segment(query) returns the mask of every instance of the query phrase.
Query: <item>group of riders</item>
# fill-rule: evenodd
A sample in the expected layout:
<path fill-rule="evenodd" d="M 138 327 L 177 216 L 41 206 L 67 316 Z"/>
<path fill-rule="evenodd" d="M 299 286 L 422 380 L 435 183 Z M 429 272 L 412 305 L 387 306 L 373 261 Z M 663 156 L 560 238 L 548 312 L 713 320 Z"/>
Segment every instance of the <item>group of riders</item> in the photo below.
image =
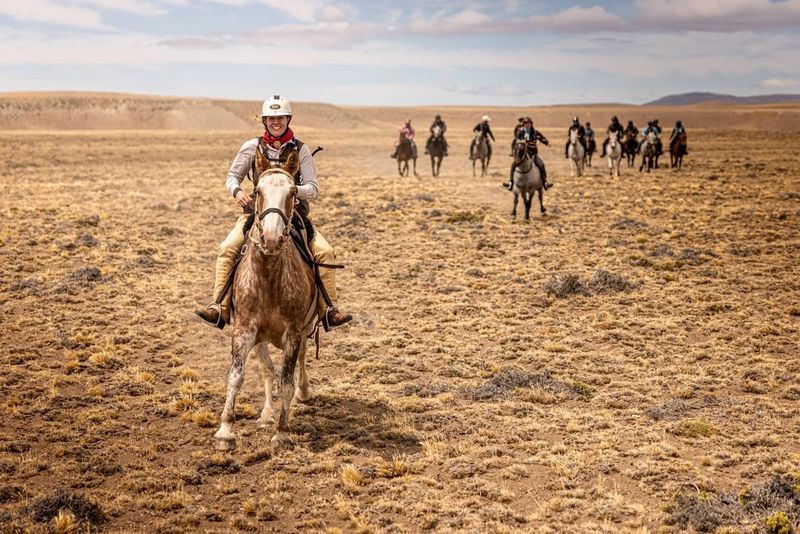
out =
<path fill-rule="evenodd" d="M 640 132 L 632 120 L 628 121 L 627 126 L 623 127 L 617 116 L 613 116 L 606 130 L 606 137 L 602 145 L 601 157 L 606 157 L 606 148 L 613 135 L 625 147 L 625 140 L 630 139 L 637 141 L 635 153 L 639 153 L 642 145 L 651 132 L 655 135 L 656 152 L 659 157 L 663 152 L 663 145 L 660 138 L 662 129 L 657 118 L 648 122 L 646 127 Z M 534 120 L 529 116 L 524 116 L 519 118 L 514 130 L 514 136 L 512 142 L 512 156 L 516 143 L 525 141 L 529 154 L 540 171 L 545 190 L 552 186 L 546 179 L 546 171 L 544 163 L 538 155 L 538 141 L 549 146 L 549 142 L 542 133 L 534 128 Z M 565 158 L 569 158 L 568 151 L 572 132 L 577 130 L 577 138 L 587 155 L 593 153 L 596 147 L 595 134 L 590 122 L 582 124 L 577 116 L 572 118 L 572 123 L 568 129 L 565 150 Z M 470 146 L 470 159 L 475 159 L 475 148 L 481 140 L 486 141 L 489 159 L 492 154 L 492 145 L 489 140 L 496 141 L 490 127 L 491 118 L 485 114 L 472 130 L 476 135 Z M 447 144 L 443 137 L 447 127 L 440 114 L 436 114 L 434 120 L 429 129 L 430 135 L 426 142 L 425 154 L 428 154 L 435 135 L 442 136 L 445 157 L 447 155 Z M 399 128 L 400 140 L 407 140 L 411 145 L 411 158 L 417 158 L 417 149 L 414 141 L 415 131 L 411 124 L 410 118 Z M 679 119 L 670 135 L 670 144 L 686 132 Z M 512 164 L 509 181 L 503 184 L 511 190 L 515 165 Z M 399 140 L 391 157 L 396 159 Z"/>
<path fill-rule="evenodd" d="M 230 233 L 219 246 L 212 303 L 196 311 L 197 315 L 209 324 L 222 328 L 231 321 L 231 288 L 234 271 L 246 242 L 246 234 L 253 221 L 254 195 L 244 191 L 241 186 L 245 179 L 257 180 L 255 160 L 258 151 L 271 162 L 285 162 L 291 153 L 296 152 L 300 162 L 299 171 L 295 177 L 297 202 L 304 208 L 297 210 L 303 218 L 303 228 L 312 228 L 308 215 L 308 201 L 317 198 L 320 190 L 311 150 L 295 137 L 289 125 L 292 118 L 291 104 L 285 98 L 276 95 L 264 101 L 261 118 L 265 131 L 263 135 L 249 140 L 242 145 L 229 170 L 225 184 L 234 201 L 243 211 Z M 334 270 L 327 267 L 335 261 L 333 249 L 318 229 L 309 230 L 308 245 L 319 268 L 317 283 L 326 298 L 321 302 L 318 313 L 325 330 L 340 326 L 352 320 L 352 316 L 337 309 L 336 289 Z M 537 143 L 550 144 L 544 135 L 534 127 L 534 120 L 529 116 L 519 117 L 512 143 L 512 155 L 518 143 L 525 143 L 526 150 L 540 171 L 545 190 L 552 186 L 547 182 L 545 164 L 538 155 Z M 474 127 L 475 138 L 470 147 L 470 159 L 476 159 L 475 150 L 479 143 L 485 142 L 489 158 L 492 152 L 491 141 L 496 141 L 490 127 L 491 117 L 484 115 Z M 607 136 L 603 143 L 601 157 L 605 157 L 606 148 L 611 137 L 637 139 L 639 131 L 631 120 L 624 129 L 615 115 L 606 130 Z M 425 152 L 429 154 L 434 137 L 439 137 L 444 151 L 443 155 L 447 157 L 447 144 L 444 137 L 447 127 L 440 114 L 436 114 L 430 127 Z M 589 122 L 584 125 L 574 116 L 567 135 L 576 129 L 578 140 L 587 151 L 594 144 L 594 133 Z M 414 159 L 418 156 L 414 142 L 415 131 L 409 118 L 400 129 L 400 139 L 410 142 Z M 661 153 L 661 143 L 658 139 L 661 132 L 658 119 L 653 119 L 641 133 L 644 140 L 651 131 L 656 137 L 657 151 Z M 686 132 L 678 120 L 670 136 L 670 142 Z M 512 189 L 515 164 L 511 165 L 510 181 L 503 185 Z M 398 140 L 392 157 L 397 157 Z M 564 154 L 568 157 L 569 140 Z M 643 141 L 639 141 L 636 150 L 640 149 Z"/>

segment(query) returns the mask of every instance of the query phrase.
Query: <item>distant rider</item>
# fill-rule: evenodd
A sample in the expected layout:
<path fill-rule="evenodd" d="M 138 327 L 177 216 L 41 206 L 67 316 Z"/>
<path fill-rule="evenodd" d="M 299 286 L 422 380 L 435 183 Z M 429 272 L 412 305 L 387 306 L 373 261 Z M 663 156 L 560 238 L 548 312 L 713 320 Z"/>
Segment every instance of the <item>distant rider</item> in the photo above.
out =
<path fill-rule="evenodd" d="M 662 129 L 659 124 L 659 119 L 655 118 L 652 122 L 653 122 L 653 127 L 656 132 L 656 147 L 657 155 L 660 156 L 663 152 L 663 147 L 662 142 L 660 137 L 662 133 Z"/>
<path fill-rule="evenodd" d="M 544 163 L 538 155 L 537 141 L 541 141 L 544 145 L 549 145 L 549 141 L 537 130 L 533 128 L 533 119 L 530 117 L 523 117 L 523 127 L 517 133 L 516 141 L 521 141 L 526 143 L 528 154 L 532 156 L 534 163 L 538 168 L 540 172 L 544 189 L 548 189 L 553 186 L 546 179 L 546 171 Z M 513 180 L 516 164 L 512 163 L 510 171 L 510 177 L 508 182 L 503 184 L 509 190 L 513 190 Z"/>
<path fill-rule="evenodd" d="M 681 121 L 679 119 L 675 125 L 670 135 L 670 146 L 672 145 L 673 141 L 681 135 L 685 135 L 686 133 Z M 683 152 L 685 156 L 688 155 L 688 149 L 685 148 Z"/>
<path fill-rule="evenodd" d="M 658 138 L 659 130 L 654 127 L 654 121 L 648 121 L 647 125 L 641 132 L 642 137 L 639 141 L 636 151 L 637 155 L 639 153 L 642 145 L 645 141 L 650 133 L 655 133 L 657 140 L 656 145 L 656 149 L 658 144 Z"/>
<path fill-rule="evenodd" d="M 602 145 L 601 157 L 606 157 L 606 148 L 611 136 L 615 135 L 619 141 L 622 135 L 623 131 L 622 125 L 621 125 L 617 116 L 613 116 L 609 125 L 607 129 L 607 136 Z"/>
<path fill-rule="evenodd" d="M 415 135 L 415 131 L 411 124 L 411 119 L 409 118 L 402 127 L 399 128 L 400 139 L 406 139 L 411 143 L 412 156 L 413 160 L 417 158 L 417 148 L 415 143 L 413 140 Z M 394 149 L 394 153 L 390 156 L 393 158 L 397 158 L 397 151 L 400 143 L 399 139 L 395 144 Z"/>
<path fill-rule="evenodd" d="M 627 125 L 623 133 L 630 139 L 636 140 L 638 138 L 639 130 L 635 125 L 632 120 L 629 120 Z"/>
<path fill-rule="evenodd" d="M 425 154 L 430 154 L 430 149 L 431 143 L 433 139 L 434 133 L 434 129 L 438 126 L 440 129 L 440 133 L 442 140 L 444 144 L 444 156 L 448 156 L 447 149 L 447 143 L 444 136 L 447 128 L 445 123 L 442 119 L 440 114 L 437 113 L 429 129 L 430 135 L 426 142 Z"/>
<path fill-rule="evenodd" d="M 591 122 L 586 122 L 584 130 L 585 130 L 585 137 L 587 145 L 587 152 L 590 156 L 596 149 L 595 133 L 591 127 Z"/>
<path fill-rule="evenodd" d="M 488 123 L 492 120 L 488 115 L 484 115 L 481 120 L 473 129 L 473 133 L 480 133 L 480 135 L 487 140 L 487 155 L 490 160 L 492 153 L 492 144 L 488 142 L 489 137 L 492 141 L 496 141 Z M 474 159 L 474 150 L 478 139 L 473 139 L 470 148 L 470 159 Z"/>
<path fill-rule="evenodd" d="M 567 141 L 565 147 L 565 158 L 569 158 L 568 150 L 570 143 L 570 138 L 573 131 L 577 129 L 578 135 L 578 142 L 582 145 L 584 149 L 584 153 L 586 152 L 587 148 L 585 136 L 585 131 L 584 127 L 580 123 L 578 117 L 573 117 L 571 125 L 568 130 Z"/>

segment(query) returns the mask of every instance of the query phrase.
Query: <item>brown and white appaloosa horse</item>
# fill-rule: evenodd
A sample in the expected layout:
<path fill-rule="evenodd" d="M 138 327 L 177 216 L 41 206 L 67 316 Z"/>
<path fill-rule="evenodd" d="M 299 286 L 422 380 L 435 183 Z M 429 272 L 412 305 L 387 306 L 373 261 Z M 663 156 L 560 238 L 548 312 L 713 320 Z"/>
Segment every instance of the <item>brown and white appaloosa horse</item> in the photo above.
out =
<path fill-rule="evenodd" d="M 272 167 L 269 161 L 257 150 L 257 167 L 259 173 L 255 188 L 255 220 L 247 235 L 247 248 L 237 270 L 233 283 L 232 340 L 231 363 L 227 377 L 227 393 L 219 428 L 213 437 L 218 450 L 231 450 L 235 448 L 235 435 L 232 430 L 235 401 L 244 380 L 246 359 L 252 348 L 260 363 L 260 373 L 264 383 L 265 403 L 257 423 L 261 429 L 276 425 L 272 443 L 277 446 L 292 446 L 288 423 L 291 400 L 307 401 L 311 398 L 305 364 L 307 338 L 316 326 L 319 295 L 316 288 L 315 275 L 291 241 L 289 231 L 294 212 L 297 190 L 293 177 L 300 165 L 296 151 L 290 154 L 284 168 Z M 277 390 L 280 405 L 276 414 L 272 398 L 275 371 L 268 349 L 268 343 L 282 349 L 283 359 Z"/>

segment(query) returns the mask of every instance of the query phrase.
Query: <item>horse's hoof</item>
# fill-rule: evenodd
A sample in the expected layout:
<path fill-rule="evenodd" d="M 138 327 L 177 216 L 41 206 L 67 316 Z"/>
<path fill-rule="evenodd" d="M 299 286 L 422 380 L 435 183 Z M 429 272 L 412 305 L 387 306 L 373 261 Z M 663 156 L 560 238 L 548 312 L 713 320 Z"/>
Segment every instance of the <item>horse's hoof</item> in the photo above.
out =
<path fill-rule="evenodd" d="M 298 401 L 302 403 L 307 403 L 311 401 L 312 395 L 309 389 L 306 390 L 305 394 L 303 394 L 302 390 L 298 388 L 295 391 L 294 398 Z"/>
<path fill-rule="evenodd" d="M 542 214 L 546 213 L 547 209 L 543 207 L 541 208 L 541 212 Z"/>
<path fill-rule="evenodd" d="M 276 420 L 274 413 L 271 413 L 266 415 L 262 415 L 257 421 L 257 428 L 264 429 L 274 427 Z"/>
<path fill-rule="evenodd" d="M 278 449 L 294 449 L 294 443 L 288 436 L 288 434 L 282 433 L 279 432 L 272 437 L 271 442 L 271 447 Z"/>
<path fill-rule="evenodd" d="M 233 438 L 220 438 L 214 437 L 215 450 L 229 452 L 235 450 L 236 446 L 235 439 Z"/>

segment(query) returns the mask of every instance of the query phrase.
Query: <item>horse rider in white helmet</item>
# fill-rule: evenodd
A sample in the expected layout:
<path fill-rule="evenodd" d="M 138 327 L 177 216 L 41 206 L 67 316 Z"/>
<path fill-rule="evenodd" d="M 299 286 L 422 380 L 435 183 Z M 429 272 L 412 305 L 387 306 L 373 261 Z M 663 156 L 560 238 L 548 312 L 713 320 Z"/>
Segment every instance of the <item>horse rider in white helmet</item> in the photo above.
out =
<path fill-rule="evenodd" d="M 473 133 L 480 133 L 487 141 L 488 158 L 490 159 L 492 154 L 492 144 L 488 142 L 489 136 L 493 142 L 495 140 L 494 136 L 490 128 L 489 123 L 491 119 L 488 115 L 484 115 L 481 120 L 473 129 Z M 470 148 L 470 159 L 474 159 L 474 150 L 477 140 L 473 138 Z"/>
<path fill-rule="evenodd" d="M 265 131 L 263 135 L 249 140 L 242 144 L 230 167 L 225 184 L 237 205 L 243 208 L 243 212 L 226 238 L 219 246 L 215 272 L 213 302 L 195 312 L 204 321 L 221 329 L 230 321 L 230 301 L 229 280 L 234 263 L 244 244 L 246 224 L 253 211 L 254 198 L 240 187 L 249 173 L 255 174 L 256 151 L 260 150 L 272 162 L 284 161 L 293 150 L 299 154 L 300 170 L 295 179 L 297 186 L 298 211 L 303 217 L 308 215 L 308 201 L 318 198 L 319 187 L 313 156 L 308 146 L 295 137 L 289 126 L 292 118 L 292 109 L 289 101 L 278 94 L 264 100 L 261 116 Z M 350 321 L 353 317 L 336 309 L 337 295 L 335 281 L 335 270 L 320 267 L 320 277 L 332 303 L 330 308 L 320 299 L 320 315 L 326 330 L 340 326 Z M 318 230 L 314 227 L 311 247 L 316 260 L 321 263 L 335 264 L 334 250 Z"/>

